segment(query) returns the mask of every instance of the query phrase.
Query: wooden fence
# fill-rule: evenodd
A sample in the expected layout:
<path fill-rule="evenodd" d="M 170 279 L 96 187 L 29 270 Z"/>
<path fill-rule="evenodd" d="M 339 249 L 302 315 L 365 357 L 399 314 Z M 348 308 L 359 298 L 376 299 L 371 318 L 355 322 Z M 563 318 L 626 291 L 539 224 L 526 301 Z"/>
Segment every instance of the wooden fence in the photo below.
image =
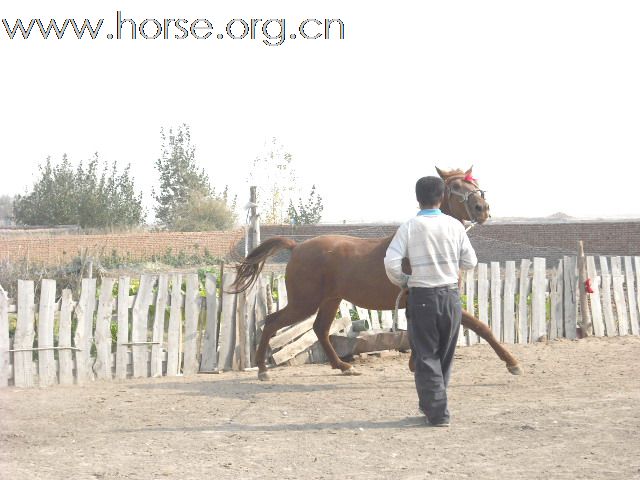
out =
<path fill-rule="evenodd" d="M 136 295 L 130 295 L 131 278 L 103 278 L 98 287 L 96 279 L 83 279 L 79 298 L 75 301 L 70 290 L 63 290 L 57 299 L 55 280 L 42 280 L 39 292 L 39 304 L 35 305 L 35 286 L 33 281 L 18 281 L 17 301 L 13 302 L 0 287 L 0 387 L 11 385 L 23 387 L 86 383 L 95 379 L 108 380 L 248 369 L 255 366 L 254 352 L 267 314 L 287 304 L 287 295 L 283 277 L 268 278 L 261 276 L 253 287 L 237 296 L 225 293 L 233 282 L 236 273 L 228 269 L 219 282 L 215 274 L 207 274 L 202 285 L 196 273 L 180 274 L 141 275 Z M 504 343 L 526 343 L 562 337 L 572 339 L 578 336 L 577 270 L 575 257 L 567 257 L 550 269 L 542 258 L 514 262 L 483 264 L 466 273 L 462 290 L 463 306 L 492 328 L 495 335 Z M 587 270 L 594 290 L 589 302 L 592 321 L 588 334 L 598 336 L 639 335 L 640 281 L 640 257 L 587 257 Z M 272 363 L 323 360 L 312 325 L 312 317 L 275 334 L 270 343 Z M 393 326 L 392 311 L 369 311 L 343 301 L 330 333 L 353 336 L 390 330 Z M 460 330 L 459 346 L 482 343 L 475 333 Z M 406 318 L 402 309 L 398 316 L 398 329 L 406 329 Z"/>
<path fill-rule="evenodd" d="M 578 274 L 576 257 L 566 255 L 557 265 L 547 266 L 544 258 L 524 259 L 518 265 L 514 262 L 479 264 L 477 268 L 466 273 L 463 291 L 464 307 L 490 326 L 495 336 L 505 343 L 527 343 L 548 339 L 563 338 L 574 339 L 581 335 L 610 336 L 640 334 L 639 322 L 640 294 L 640 257 L 586 257 L 587 274 L 594 292 L 588 295 L 591 323 L 585 332 L 581 332 L 581 327 L 578 297 Z M 459 345 L 468 345 L 479 343 L 478 337 L 471 331 L 459 337 Z"/>

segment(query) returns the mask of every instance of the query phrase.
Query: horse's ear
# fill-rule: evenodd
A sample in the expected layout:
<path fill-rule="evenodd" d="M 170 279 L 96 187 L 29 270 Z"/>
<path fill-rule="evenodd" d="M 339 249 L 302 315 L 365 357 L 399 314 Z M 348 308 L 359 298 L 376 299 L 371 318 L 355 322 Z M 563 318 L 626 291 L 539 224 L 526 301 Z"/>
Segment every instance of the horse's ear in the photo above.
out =
<path fill-rule="evenodd" d="M 473 165 L 469 167 L 469 169 L 465 172 L 465 176 L 473 174 L 472 173 Z"/>
<path fill-rule="evenodd" d="M 435 167 L 438 174 L 442 179 L 444 179 L 446 178 L 444 172 L 442 170 L 437 167 Z"/>

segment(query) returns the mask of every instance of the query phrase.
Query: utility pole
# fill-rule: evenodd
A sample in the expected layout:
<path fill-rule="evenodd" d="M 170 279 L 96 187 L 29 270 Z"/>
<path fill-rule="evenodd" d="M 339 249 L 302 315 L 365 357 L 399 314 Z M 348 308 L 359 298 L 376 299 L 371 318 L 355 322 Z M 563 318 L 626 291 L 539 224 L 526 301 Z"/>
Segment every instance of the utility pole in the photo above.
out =
<path fill-rule="evenodd" d="M 249 220 L 247 247 L 249 253 L 260 244 L 260 230 L 259 215 L 257 211 L 257 201 L 256 186 L 250 186 Z"/>

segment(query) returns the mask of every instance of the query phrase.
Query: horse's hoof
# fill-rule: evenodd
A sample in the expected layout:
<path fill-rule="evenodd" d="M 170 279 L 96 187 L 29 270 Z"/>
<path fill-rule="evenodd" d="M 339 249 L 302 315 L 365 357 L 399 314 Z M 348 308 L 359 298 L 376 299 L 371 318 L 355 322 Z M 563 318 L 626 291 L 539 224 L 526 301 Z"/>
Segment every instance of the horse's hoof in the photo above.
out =
<path fill-rule="evenodd" d="M 271 378 L 268 372 L 266 371 L 262 371 L 258 373 L 258 379 L 261 381 L 267 381 L 271 380 Z"/>
<path fill-rule="evenodd" d="M 356 367 L 351 366 L 351 367 L 347 369 L 342 371 L 342 374 L 348 376 L 358 376 L 363 374 L 359 371 L 354 368 Z"/>
<path fill-rule="evenodd" d="M 513 375 L 519 375 L 523 374 L 523 369 L 517 364 L 515 365 L 507 366 L 508 371 Z"/>

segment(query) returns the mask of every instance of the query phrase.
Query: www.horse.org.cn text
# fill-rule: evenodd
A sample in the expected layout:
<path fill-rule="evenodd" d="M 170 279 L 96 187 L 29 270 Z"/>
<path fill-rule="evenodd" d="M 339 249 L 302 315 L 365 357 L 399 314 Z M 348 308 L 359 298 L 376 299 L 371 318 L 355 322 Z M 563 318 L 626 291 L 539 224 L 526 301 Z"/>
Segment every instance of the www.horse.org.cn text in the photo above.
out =
<path fill-rule="evenodd" d="M 345 36 L 345 24 L 340 18 L 324 19 L 308 18 L 300 20 L 289 20 L 282 18 L 252 18 L 248 19 L 236 18 L 224 21 L 215 21 L 204 18 L 189 19 L 183 18 L 169 18 L 159 19 L 153 18 L 137 19 L 124 16 L 119 9 L 116 13 L 113 28 L 110 32 L 106 32 L 104 17 L 97 20 L 68 18 L 64 19 L 42 19 L 38 18 L 24 19 L 1 19 L 0 39 L 21 40 L 37 39 L 52 40 L 61 40 L 65 38 L 80 40 L 178 40 L 256 40 L 268 46 L 279 46 L 290 40 L 343 40 Z"/>

